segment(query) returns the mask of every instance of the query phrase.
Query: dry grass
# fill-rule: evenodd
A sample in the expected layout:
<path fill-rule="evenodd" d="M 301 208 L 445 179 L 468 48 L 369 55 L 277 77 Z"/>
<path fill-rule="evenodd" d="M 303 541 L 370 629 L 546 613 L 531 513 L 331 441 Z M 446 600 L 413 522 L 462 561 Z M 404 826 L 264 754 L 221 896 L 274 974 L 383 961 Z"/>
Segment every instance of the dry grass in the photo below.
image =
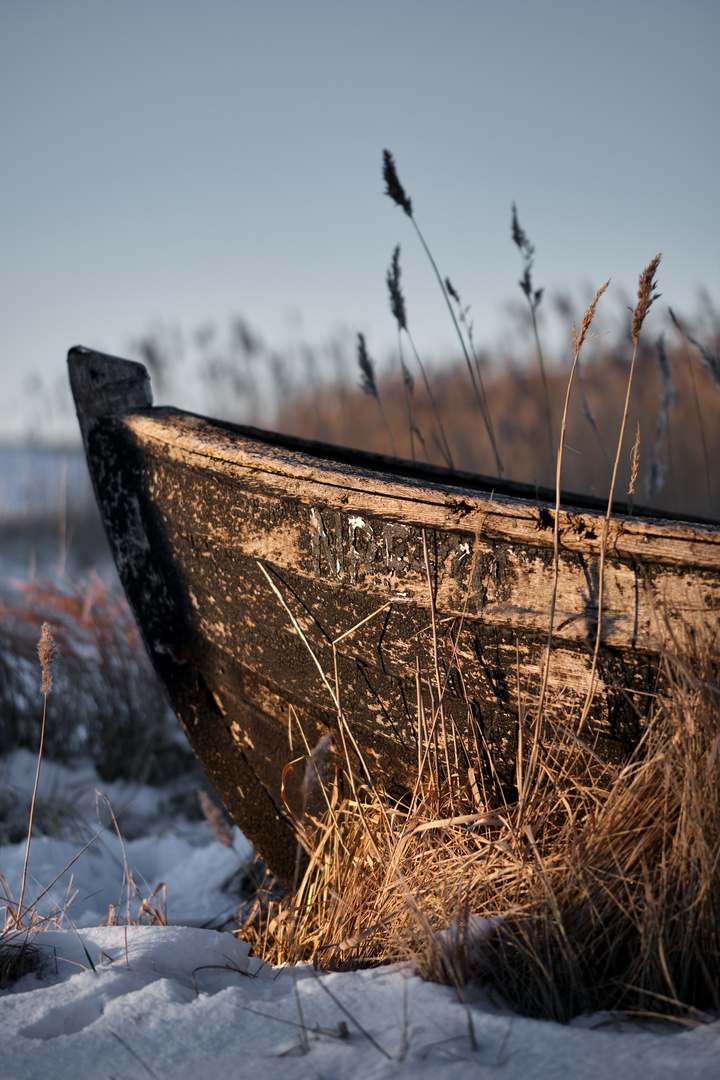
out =
<path fill-rule="evenodd" d="M 241 929 L 265 958 L 277 963 L 304 958 L 331 969 L 408 959 L 423 976 L 461 986 L 473 974 L 493 984 L 512 1006 L 525 1014 L 566 1021 L 581 1011 L 610 1010 L 694 1018 L 720 1006 L 720 672 L 717 642 L 705 642 L 693 657 L 665 657 L 666 689 L 657 699 L 640 746 L 621 772 L 605 766 L 564 727 L 547 728 L 536 748 L 528 732 L 517 760 L 518 787 L 536 749 L 536 769 L 525 799 L 508 805 L 497 787 L 483 785 L 486 761 L 476 747 L 463 747 L 474 767 L 453 783 L 443 768 L 442 738 L 420 746 L 426 760 L 410 805 L 393 804 L 377 790 L 343 798 L 337 778 L 326 786 L 325 814 L 308 823 L 306 839 L 313 856 L 295 897 L 256 907 Z"/>
<path fill-rule="evenodd" d="M 62 927 L 73 898 L 68 892 L 62 906 L 56 906 L 47 917 L 40 914 L 38 904 L 56 882 L 110 824 L 115 829 L 123 851 L 124 870 L 122 892 L 118 905 L 110 905 L 107 924 L 166 925 L 166 890 L 163 882 L 151 892 L 144 881 L 139 884 L 128 867 L 118 821 L 106 796 L 102 797 L 109 813 L 109 819 L 72 860 L 39 895 L 26 904 L 25 899 L 29 859 L 38 794 L 38 785 L 43 757 L 49 694 L 53 685 L 52 668 L 62 653 L 47 621 L 43 621 L 41 633 L 36 648 L 43 702 L 35 780 L 29 808 L 24 861 L 19 898 L 15 899 L 5 878 L 0 873 L 0 990 L 10 985 L 39 966 L 41 955 L 32 942 L 37 930 Z M 58 625 L 64 630 L 63 641 L 77 649 L 77 635 L 73 637 L 70 630 L 81 617 L 76 609 L 79 593 L 74 596 L 47 585 L 42 587 L 34 586 L 36 603 L 40 594 L 47 603 L 48 595 L 54 597 L 56 618 L 65 617 Z M 110 604 L 107 591 L 99 582 L 92 593 L 84 599 L 82 622 L 99 638 L 99 645 L 107 638 L 107 611 L 103 611 L 104 619 L 96 612 L 91 618 L 90 611 L 95 603 Z M 13 610 L 14 617 L 27 624 L 27 635 L 31 632 L 35 612 L 29 606 Z M 114 619 L 115 631 L 124 629 L 123 624 L 131 625 L 135 639 L 138 635 L 131 623 Z"/>
<path fill-rule="evenodd" d="M 40 960 L 39 950 L 33 946 L 31 936 L 28 932 L 9 929 L 0 930 L 0 990 L 3 990 L 38 967 Z"/>
<path fill-rule="evenodd" d="M 560 833 L 545 853 L 533 850 L 531 884 L 525 904 L 508 916 L 497 937 L 491 979 L 523 1012 L 565 1020 L 579 1012 L 603 1009 L 696 1016 L 697 1010 L 720 1009 L 720 809 L 716 795 L 720 787 L 720 699 L 716 642 L 689 664 L 666 656 L 667 692 L 657 704 L 640 750 L 609 786 L 583 792 L 575 812 L 562 821 Z"/>

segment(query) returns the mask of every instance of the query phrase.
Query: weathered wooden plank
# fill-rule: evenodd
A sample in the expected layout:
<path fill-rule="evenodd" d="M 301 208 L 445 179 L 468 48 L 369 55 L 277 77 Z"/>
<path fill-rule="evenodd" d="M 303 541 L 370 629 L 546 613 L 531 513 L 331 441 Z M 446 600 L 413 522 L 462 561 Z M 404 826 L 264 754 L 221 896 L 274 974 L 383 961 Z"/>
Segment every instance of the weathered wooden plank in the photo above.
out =
<path fill-rule="evenodd" d="M 330 461 L 235 435 L 230 426 L 211 427 L 204 419 L 169 409 L 155 409 L 152 413 L 126 417 L 126 423 L 142 443 L 156 441 L 169 456 L 191 467 L 201 467 L 236 480 L 258 474 L 257 483 L 264 490 L 343 507 L 349 513 L 374 504 L 381 513 L 394 519 L 416 521 L 420 505 L 427 527 L 444 529 L 462 526 L 468 531 L 540 547 L 553 545 L 554 505 L 493 494 L 492 488 L 483 496 L 473 489 L 384 474 L 363 467 L 339 467 Z M 636 556 L 648 560 L 716 569 L 720 563 L 720 532 L 715 525 L 676 521 L 656 515 L 649 517 L 612 517 L 608 537 L 608 548 L 619 556 Z M 561 509 L 561 545 L 567 549 L 599 554 L 602 534 L 602 513 L 579 510 L 570 505 Z"/>
<path fill-rule="evenodd" d="M 430 596 L 423 555 L 422 532 L 432 533 L 435 604 L 444 616 L 481 616 L 487 622 L 519 631 L 547 633 L 554 575 L 550 530 L 515 527 L 527 523 L 524 506 L 518 519 L 503 514 L 501 528 L 490 519 L 493 503 L 468 494 L 479 505 L 476 511 L 459 514 L 438 506 L 436 498 L 447 493 L 422 487 L 415 501 L 384 495 L 385 487 L 396 488 L 397 483 L 371 473 L 360 491 L 314 479 L 278 487 L 276 473 L 248 467 L 232 462 L 233 474 L 226 474 L 222 459 L 184 452 L 147 434 L 150 421 L 143 416 L 126 422 L 153 462 L 151 496 L 170 510 L 174 499 L 182 504 L 181 516 L 202 536 L 278 566 L 383 597 L 419 605 L 429 612 Z M 674 560 L 650 556 L 672 545 L 656 521 L 633 522 L 649 531 L 636 533 L 631 551 L 619 542 L 617 523 L 605 569 L 603 643 L 610 647 L 656 651 L 705 628 L 710 610 L 720 605 L 718 532 L 689 526 L 690 539 L 673 523 Z M 594 534 L 586 549 L 568 541 L 569 529 L 576 541 L 581 532 L 576 514 L 563 512 L 554 637 L 583 644 L 595 638 L 597 614 L 599 540 L 603 522 L 599 515 L 582 515 L 585 532 Z M 195 508 L 185 480 L 187 472 L 197 476 Z"/>

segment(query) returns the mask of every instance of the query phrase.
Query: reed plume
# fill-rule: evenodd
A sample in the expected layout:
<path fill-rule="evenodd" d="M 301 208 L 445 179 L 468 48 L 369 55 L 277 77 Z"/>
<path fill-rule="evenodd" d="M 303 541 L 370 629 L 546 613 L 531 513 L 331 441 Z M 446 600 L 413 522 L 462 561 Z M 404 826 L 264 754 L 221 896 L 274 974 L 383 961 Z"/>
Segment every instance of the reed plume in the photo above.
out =
<path fill-rule="evenodd" d="M 607 508 L 603 526 L 598 577 L 597 617 L 596 638 L 588 688 L 578 727 L 578 735 L 583 730 L 589 714 L 594 694 L 598 659 L 602 636 L 602 612 L 604 596 L 604 575 L 609 527 L 618 468 L 621 455 L 637 353 L 639 335 L 644 321 L 651 306 L 657 298 L 655 275 L 661 258 L 659 253 L 650 262 L 641 274 L 639 279 L 637 303 L 633 313 L 631 334 L 633 342 L 633 351 L 627 383 L 623 413 L 609 492 Z"/>
<path fill-rule="evenodd" d="M 394 250 L 390 267 L 385 278 L 389 292 L 391 310 L 398 326 L 398 349 L 402 381 L 406 404 L 411 456 L 415 460 L 414 437 L 417 432 L 424 447 L 424 440 L 413 420 L 412 405 L 412 399 L 414 388 L 414 379 L 405 363 L 402 344 L 402 330 L 407 331 L 407 321 L 404 297 L 400 285 L 400 266 L 399 262 L 400 248 L 399 243 Z"/>
<path fill-rule="evenodd" d="M 393 456 L 397 457 L 397 452 L 393 435 L 386 416 L 379 392 L 375 376 L 374 364 L 368 353 L 364 335 L 358 332 L 357 353 L 361 376 L 360 386 L 363 392 L 376 400 L 380 413 L 388 435 Z"/>
<path fill-rule="evenodd" d="M 535 248 L 520 225 L 518 217 L 516 203 L 512 204 L 512 237 L 521 254 L 523 261 L 523 275 L 519 283 L 520 287 L 528 302 L 530 310 L 538 360 L 544 393 L 546 418 L 548 436 L 549 458 L 552 467 L 554 456 L 554 445 L 549 395 L 543 354 L 540 342 L 536 314 L 544 293 L 544 289 L 534 289 L 532 281 L 532 269 L 534 261 Z"/>
<path fill-rule="evenodd" d="M 442 293 L 460 343 L 477 402 L 480 409 L 493 452 L 498 476 L 502 478 L 506 475 L 499 455 L 491 419 L 479 389 L 466 343 L 451 303 L 445 283 L 413 213 L 412 203 L 399 179 L 393 156 L 387 149 L 383 151 L 383 177 L 385 181 L 387 195 L 402 209 L 412 222 L 421 244 L 429 260 Z"/>
<path fill-rule="evenodd" d="M 687 334 L 688 339 L 699 351 L 701 355 L 701 362 L 703 366 L 707 370 L 716 386 L 720 389 L 720 353 L 714 353 L 709 347 L 704 345 L 699 342 L 691 335 Z"/>
<path fill-rule="evenodd" d="M 635 441 L 631 453 L 631 472 L 628 491 L 628 516 L 632 515 L 635 490 L 639 466 L 640 438 L 640 424 L 638 420 Z"/>
<path fill-rule="evenodd" d="M 397 244 L 394 250 L 390 267 L 386 279 L 390 296 L 391 310 L 399 329 L 407 331 L 407 320 L 405 300 L 400 283 L 401 274 L 399 261 L 401 246 Z"/>
<path fill-rule="evenodd" d="M 204 817 L 215 837 L 222 846 L 233 849 L 234 845 L 233 834 L 222 813 L 213 803 L 205 791 L 201 789 L 198 793 L 198 800 Z"/>
<path fill-rule="evenodd" d="M 358 362 L 361 373 L 361 380 L 360 385 L 363 392 L 379 401 L 379 395 L 376 383 L 373 363 L 367 351 L 364 335 L 358 332 Z"/>
<path fill-rule="evenodd" d="M 633 315 L 631 330 L 631 336 L 634 346 L 636 346 L 642 326 L 651 306 L 661 295 L 656 290 L 657 282 L 654 278 L 662 255 L 659 254 L 654 257 L 641 274 L 639 281 L 637 303 Z"/>
<path fill-rule="evenodd" d="M 386 149 L 383 152 L 383 175 L 386 185 L 386 194 L 398 205 L 403 209 L 407 216 L 413 218 L 412 204 L 401 183 L 398 176 L 393 156 L 391 152 Z"/>
<path fill-rule="evenodd" d="M 407 387 L 406 376 L 411 377 L 404 364 L 402 349 L 402 331 L 406 335 L 422 375 L 427 394 L 439 428 L 442 444 L 438 443 L 439 448 L 448 466 L 453 469 L 454 464 L 438 408 L 423 364 L 408 325 L 405 299 L 401 288 L 400 245 L 398 244 L 394 251 L 390 269 L 387 275 L 387 281 L 390 297 L 391 310 L 398 326 L 398 337 L 403 375 Z M 412 424 L 425 449 L 425 442 L 417 426 Z"/>
<path fill-rule="evenodd" d="M 58 654 L 58 646 L 51 632 L 50 624 L 43 622 L 40 638 L 37 645 L 37 649 L 42 673 L 42 686 L 44 698 L 39 747 L 35 778 L 29 816 L 28 830 L 21 885 L 21 889 L 15 919 L 17 927 L 20 929 L 26 881 L 35 806 L 36 802 L 46 725 L 47 699 L 52 687 L 51 666 Z"/>

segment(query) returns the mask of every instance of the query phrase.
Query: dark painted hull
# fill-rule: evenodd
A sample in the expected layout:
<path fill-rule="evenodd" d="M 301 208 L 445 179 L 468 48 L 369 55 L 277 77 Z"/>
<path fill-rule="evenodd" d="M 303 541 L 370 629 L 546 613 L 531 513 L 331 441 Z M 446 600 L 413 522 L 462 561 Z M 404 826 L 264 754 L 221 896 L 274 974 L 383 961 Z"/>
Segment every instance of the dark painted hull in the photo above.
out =
<path fill-rule="evenodd" d="M 282 779 L 286 764 L 304 755 L 325 731 L 333 731 L 338 748 L 345 741 L 358 778 L 377 781 L 398 797 L 413 786 L 418 766 L 417 672 L 428 716 L 437 655 L 448 726 L 493 755 L 503 783 L 513 785 L 518 721 L 518 686 L 528 715 L 537 697 L 547 644 L 553 565 L 554 497 L 546 491 L 536 500 L 528 488 L 275 436 L 153 406 L 145 368 L 78 348 L 69 353 L 70 376 L 95 491 L 123 586 L 151 658 L 199 759 L 228 810 L 280 880 L 291 881 L 297 851 L 293 815 L 300 812 L 301 759 Z M 639 736 L 639 720 L 657 683 L 660 651 L 703 633 L 717 634 L 720 605 L 720 529 L 711 523 L 673 521 L 638 512 L 611 518 L 606 568 L 597 700 L 585 735 L 603 756 L 622 760 Z M 598 569 L 604 507 L 593 499 L 570 497 L 572 509 L 561 509 L 558 584 L 547 716 L 563 722 L 586 693 L 597 624 Z M 450 755 L 451 767 L 466 772 L 468 763 Z M 336 692 L 347 720 L 340 726 Z"/>

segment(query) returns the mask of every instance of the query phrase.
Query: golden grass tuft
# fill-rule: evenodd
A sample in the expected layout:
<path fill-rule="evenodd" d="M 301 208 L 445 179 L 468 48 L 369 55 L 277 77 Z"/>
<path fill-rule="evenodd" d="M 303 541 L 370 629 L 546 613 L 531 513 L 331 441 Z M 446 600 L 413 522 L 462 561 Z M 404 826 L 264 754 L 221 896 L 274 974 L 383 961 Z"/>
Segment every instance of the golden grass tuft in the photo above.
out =
<path fill-rule="evenodd" d="M 565 1021 L 582 1011 L 621 1010 L 635 1014 L 689 1016 L 720 1007 L 720 814 L 717 793 L 720 788 L 720 696 L 716 646 L 690 662 L 666 656 L 667 692 L 659 699 L 639 750 L 609 786 L 586 792 L 575 814 L 569 815 L 546 857 L 539 849 L 531 860 L 533 879 L 525 903 L 509 913 L 495 940 L 491 981 L 524 1012 Z"/>
<path fill-rule="evenodd" d="M 628 514 L 631 516 L 639 467 L 640 443 L 640 424 L 638 420 L 635 439 L 631 453 L 631 463 L 630 480 L 628 490 Z"/>
<path fill-rule="evenodd" d="M 621 771 L 607 766 L 565 727 L 547 725 L 537 746 L 527 734 L 517 764 L 519 790 L 532 753 L 537 754 L 533 781 L 523 800 L 510 804 L 485 777 L 493 767 L 468 745 L 462 749 L 472 763 L 465 776 L 448 775 L 430 743 L 424 747 L 425 763 L 410 803 L 396 804 L 376 790 L 343 797 L 337 778 L 325 788 L 325 813 L 308 823 L 313 855 L 293 899 L 274 900 L 241 932 L 269 962 L 311 958 L 322 969 L 345 969 L 391 961 L 408 960 L 423 977 L 452 984 L 461 992 L 468 977 L 489 982 L 520 1013 L 565 1022 L 581 1012 L 616 1009 L 632 1015 L 663 1015 L 694 1023 L 720 1007 L 720 666 L 717 643 L 707 641 L 691 656 L 664 656 L 665 682 L 637 750 Z"/>

